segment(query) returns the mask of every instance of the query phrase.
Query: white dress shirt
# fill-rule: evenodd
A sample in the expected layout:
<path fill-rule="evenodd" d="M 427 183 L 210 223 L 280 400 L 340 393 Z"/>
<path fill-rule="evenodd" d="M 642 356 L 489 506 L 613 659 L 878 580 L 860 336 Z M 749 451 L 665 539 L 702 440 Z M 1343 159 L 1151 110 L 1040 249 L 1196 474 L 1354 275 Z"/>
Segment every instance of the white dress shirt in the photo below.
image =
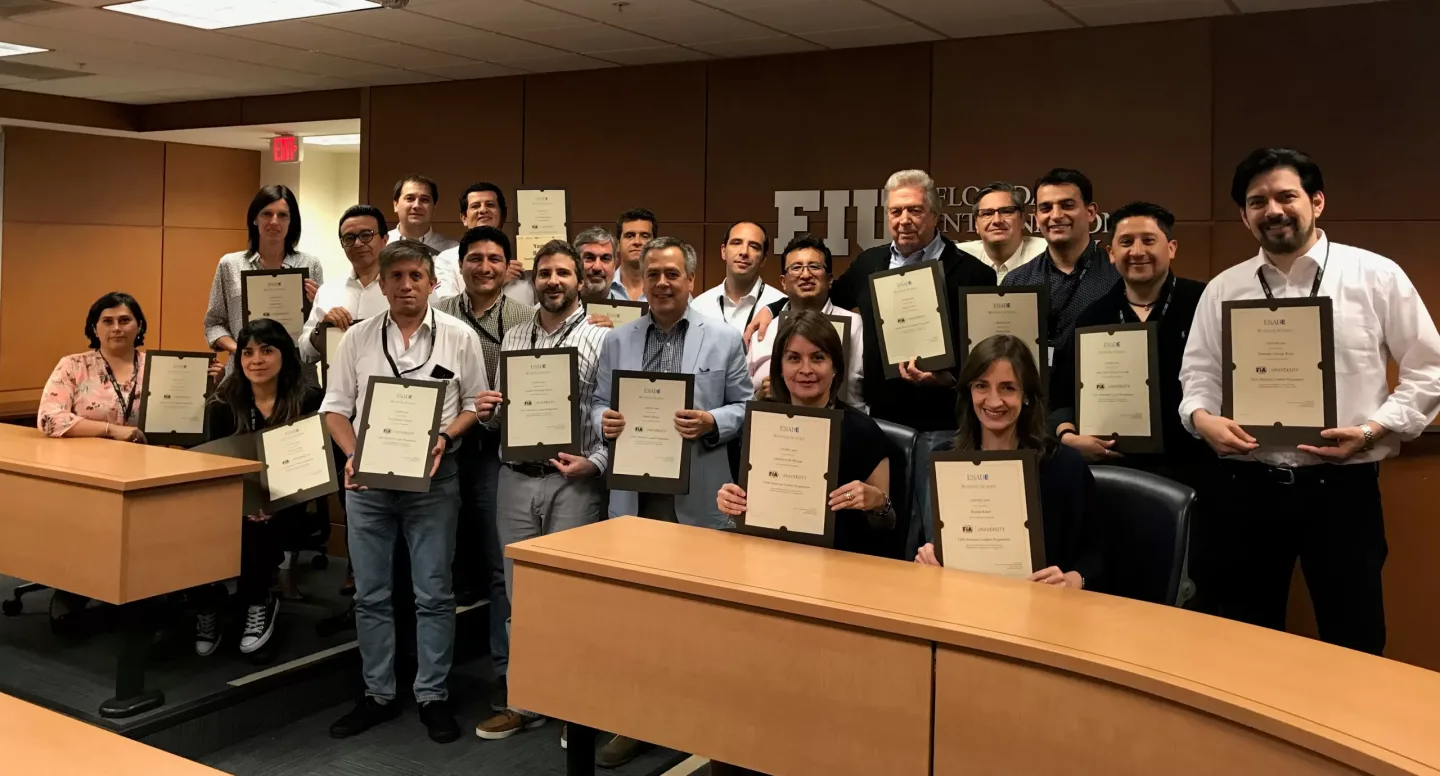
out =
<path fill-rule="evenodd" d="M 323 322 L 329 311 L 337 307 L 347 310 L 355 320 L 367 319 L 388 312 L 390 304 L 382 292 L 378 276 L 367 285 L 362 285 L 353 269 L 345 278 L 325 282 L 319 288 L 313 303 L 311 314 L 304 327 L 299 346 L 302 359 L 309 363 L 321 361 L 321 355 L 310 343 L 311 336 L 318 325 Z"/>
<path fill-rule="evenodd" d="M 419 241 L 438 252 L 444 252 L 458 247 L 458 241 L 449 238 L 431 228 Z M 387 244 L 393 243 L 404 238 L 397 226 L 389 232 L 387 238 Z"/>
<path fill-rule="evenodd" d="M 474 411 L 476 393 L 488 389 L 478 335 L 466 323 L 427 306 L 425 320 L 412 336 L 408 347 L 388 312 L 368 318 L 348 330 L 339 347 L 339 352 L 331 366 L 321 411 L 352 417 L 357 438 L 364 413 L 365 394 L 371 377 L 397 378 L 386 356 L 386 348 L 402 378 L 446 384 L 440 426 L 443 431 L 462 411 Z M 436 367 L 447 369 L 454 376 L 447 378 L 434 377 Z M 386 341 L 382 346 L 382 328 L 386 333 Z"/>
<path fill-rule="evenodd" d="M 456 247 L 443 251 L 434 258 L 437 280 L 439 284 L 436 293 L 436 298 L 443 298 L 455 296 L 465 293 L 465 285 L 460 270 L 458 243 Z M 506 284 L 503 293 L 508 297 L 524 305 L 533 307 L 536 303 L 532 279 L 527 275 Z"/>
<path fill-rule="evenodd" d="M 1440 335 L 1412 282 L 1392 260 L 1362 249 L 1330 242 L 1323 232 L 1314 247 L 1296 260 L 1286 276 L 1262 253 L 1221 273 L 1207 285 L 1199 303 L 1188 341 L 1180 376 L 1184 394 L 1179 410 L 1186 428 L 1195 434 L 1191 415 L 1200 408 L 1220 416 L 1222 400 L 1222 301 L 1265 299 L 1257 273 L 1263 271 L 1276 299 L 1308 297 L 1317 271 L 1325 266 L 1318 295 L 1332 298 L 1336 373 L 1337 425 L 1348 428 L 1373 419 L 1391 432 L 1370 451 L 1353 456 L 1348 463 L 1375 462 L 1398 454 L 1401 441 L 1416 438 L 1435 418 L 1440 405 Z M 1275 466 L 1299 466 L 1323 463 L 1324 459 L 1287 448 L 1269 447 L 1252 454 L 1253 459 Z M 1387 360 L 1392 358 L 1399 363 L 1399 383 L 1392 393 L 1387 382 Z"/>
<path fill-rule="evenodd" d="M 845 384 L 839 397 L 841 401 L 868 415 L 868 407 L 864 401 L 862 393 L 863 359 L 863 334 L 861 316 L 856 313 L 835 307 L 828 299 L 821 312 L 826 315 L 844 316 L 850 319 L 848 342 L 844 343 L 847 363 L 847 374 Z M 770 376 L 774 345 L 778 337 L 780 316 L 775 316 L 764 332 L 764 340 L 758 340 L 758 333 L 752 336 L 747 355 L 749 374 L 757 394 L 764 379 Z M 788 302 L 782 312 L 790 306 Z"/>
<path fill-rule="evenodd" d="M 726 294 L 724 282 L 697 296 L 693 302 L 701 312 L 712 317 L 718 317 L 743 334 L 758 306 L 766 306 L 785 297 L 784 293 L 777 287 L 767 284 L 761 279 L 757 278 L 756 282 L 748 292 L 742 296 L 738 303 L 732 302 Z"/>
<path fill-rule="evenodd" d="M 999 262 L 992 260 L 984 248 L 984 240 L 974 240 L 956 244 L 957 248 L 975 257 L 995 271 L 997 276 L 997 284 L 1003 281 L 1006 274 L 1047 251 L 1049 245 L 1043 238 L 1026 235 L 1011 255 Z"/>

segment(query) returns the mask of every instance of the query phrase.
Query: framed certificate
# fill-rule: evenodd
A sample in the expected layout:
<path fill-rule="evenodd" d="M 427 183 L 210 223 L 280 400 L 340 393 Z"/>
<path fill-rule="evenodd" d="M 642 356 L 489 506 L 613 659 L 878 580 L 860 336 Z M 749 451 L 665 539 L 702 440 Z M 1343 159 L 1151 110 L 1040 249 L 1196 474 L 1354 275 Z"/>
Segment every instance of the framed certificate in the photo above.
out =
<path fill-rule="evenodd" d="M 213 354 L 206 352 L 147 350 L 145 354 L 144 378 L 137 424 L 149 444 L 188 447 L 205 442 L 208 428 L 205 407 L 212 390 L 208 369 Z"/>
<path fill-rule="evenodd" d="M 319 385 L 323 388 L 328 386 L 328 373 L 329 367 L 338 353 L 340 344 L 348 329 L 343 330 L 328 322 L 322 322 L 317 327 L 319 338 L 318 346 L 321 357 L 319 372 Z M 362 319 L 352 320 L 351 327 L 360 323 Z"/>
<path fill-rule="evenodd" d="M 308 268 L 284 268 L 276 270 L 249 270 L 241 272 L 241 295 L 244 320 L 248 322 L 264 318 L 272 319 L 284 326 L 292 339 L 299 339 L 310 310 L 310 302 L 305 298 L 304 281 L 308 279 Z"/>
<path fill-rule="evenodd" d="M 664 494 L 684 495 L 689 493 L 691 447 L 675 427 L 674 412 L 692 407 L 694 400 L 694 374 L 615 370 L 612 376 L 613 408 L 625 417 L 625 428 L 614 441 L 607 483 L 611 489 Z"/>
<path fill-rule="evenodd" d="M 504 397 L 500 458 L 505 461 L 548 461 L 561 452 L 579 456 L 583 454 L 578 347 L 556 348 L 501 352 L 499 364 L 499 389 Z"/>
<path fill-rule="evenodd" d="M 366 401 L 353 463 L 352 483 L 370 488 L 412 492 L 428 492 L 433 458 L 431 453 L 437 441 L 446 385 L 442 382 L 376 377 L 370 377 L 366 390 Z"/>
<path fill-rule="evenodd" d="M 1020 450 L 1003 452 L 971 451 L 948 451 L 932 453 L 931 487 L 935 553 L 943 566 L 969 571 L 1022 578 L 1046 566 L 1043 518 L 1040 507 L 1037 458 L 1033 451 Z"/>
<path fill-rule="evenodd" d="M 643 301 L 615 300 L 605 300 L 607 301 L 586 303 L 586 311 L 588 315 L 602 315 L 609 318 L 614 329 L 639 319 L 649 313 L 648 303 Z"/>
<path fill-rule="evenodd" d="M 1005 334 L 1017 336 L 1028 345 L 1041 376 L 1041 386 L 1048 386 L 1050 365 L 1047 321 L 1049 309 L 1048 287 L 1043 286 L 1013 286 L 1009 287 L 964 287 L 960 289 L 957 342 L 960 355 L 959 362 L 963 366 L 974 347 L 991 336 Z"/>
<path fill-rule="evenodd" d="M 1123 453 L 1163 453 L 1158 323 L 1148 322 L 1077 328 L 1075 332 L 1075 408 L 1077 433 L 1115 440 L 1112 450 Z"/>
<path fill-rule="evenodd" d="M 747 405 L 744 422 L 739 486 L 746 491 L 747 513 L 736 519 L 738 532 L 828 547 L 834 545 L 835 517 L 829 506 L 829 495 L 837 488 L 842 412 L 830 409 L 800 407 L 789 404 L 751 401 Z"/>
<path fill-rule="evenodd" d="M 254 461 L 261 461 L 257 440 L 254 432 L 224 437 L 189 448 L 190 452 Z M 262 472 L 256 471 L 242 475 L 242 515 L 253 515 L 266 508 L 267 496 L 263 481 Z"/>
<path fill-rule="evenodd" d="M 896 379 L 900 378 L 899 364 L 915 360 L 919 369 L 934 372 L 955 366 L 950 317 L 943 281 L 943 270 L 939 261 L 924 261 L 913 265 L 871 274 L 869 281 L 878 329 L 882 360 L 887 378 Z"/>
<path fill-rule="evenodd" d="M 533 271 L 536 252 L 545 244 L 552 240 L 568 240 L 566 193 L 565 189 L 519 189 L 516 193 L 517 230 L 515 255 L 526 271 Z"/>
<path fill-rule="evenodd" d="M 257 444 L 258 458 L 266 465 L 261 475 L 267 501 L 264 511 L 272 515 L 280 510 L 337 492 L 339 484 L 330 435 L 320 413 L 312 413 L 282 425 L 266 428 L 259 432 Z"/>
<path fill-rule="evenodd" d="M 1271 446 L 1335 446 L 1337 442 L 1320 437 L 1320 431 L 1337 426 L 1334 339 L 1331 298 L 1326 297 L 1222 302 L 1222 363 L 1230 366 L 1223 370 L 1222 414 L 1238 423 L 1262 445 Z"/>
<path fill-rule="evenodd" d="M 839 336 L 846 359 L 848 364 L 853 362 L 853 355 L 850 351 L 850 327 L 853 320 L 846 316 L 831 314 L 827 314 L 823 316 L 829 320 Z M 780 315 L 780 326 L 782 326 L 797 313 L 787 307 Z"/>

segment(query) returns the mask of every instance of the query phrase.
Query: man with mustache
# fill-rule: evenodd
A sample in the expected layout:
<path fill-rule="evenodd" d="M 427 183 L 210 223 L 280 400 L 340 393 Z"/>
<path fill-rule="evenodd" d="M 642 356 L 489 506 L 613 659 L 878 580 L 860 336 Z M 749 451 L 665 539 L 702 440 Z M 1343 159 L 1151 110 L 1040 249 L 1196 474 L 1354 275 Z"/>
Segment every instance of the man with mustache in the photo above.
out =
<path fill-rule="evenodd" d="M 461 194 L 459 207 L 462 223 L 467 230 L 482 226 L 502 229 L 508 217 L 508 207 L 503 191 L 496 184 L 482 181 L 472 184 Z M 460 271 L 460 254 L 456 246 L 441 252 L 436 259 L 437 274 L 439 278 L 438 297 L 443 298 L 460 294 L 466 289 Z M 524 277 L 521 264 L 516 258 L 512 258 L 506 269 L 507 273 L 504 293 L 524 305 L 531 306 L 535 303 L 532 289 Z"/>
<path fill-rule="evenodd" d="M 737 330 L 743 332 L 753 318 L 757 309 L 784 299 L 786 295 L 780 289 L 765 283 L 760 277 L 767 256 L 769 239 L 766 230 L 755 222 L 741 221 L 730 226 L 720 252 L 727 272 L 723 282 L 698 296 L 694 302 L 702 312 L 724 320 Z"/>
<path fill-rule="evenodd" d="M 1010 183 L 999 181 L 988 184 L 977 191 L 973 212 L 973 222 L 980 239 L 957 244 L 957 248 L 974 256 L 996 272 L 998 282 L 1003 282 L 1009 272 L 1044 252 L 1047 245 L 1042 237 L 1025 235 L 1025 217 L 1024 200 L 1019 190 Z"/>
<path fill-rule="evenodd" d="M 604 515 L 606 492 L 603 479 L 610 455 L 597 425 L 587 422 L 582 424 L 583 455 L 560 454 L 546 463 L 504 461 L 498 478 L 499 506 L 497 521 L 501 546 L 596 522 Z M 567 243 L 556 239 L 543 246 L 537 255 L 534 284 L 539 300 L 539 309 L 506 332 L 502 350 L 509 351 L 571 347 L 578 349 L 578 368 L 582 414 L 588 421 L 590 402 L 596 388 L 596 376 L 600 351 L 610 330 L 590 324 L 580 300 L 581 256 Z M 545 718 L 508 706 L 476 727 L 477 737 L 496 741 L 545 723 Z M 496 390 L 477 396 L 477 406 L 500 406 L 505 398 Z M 506 592 L 513 591 L 513 563 L 505 561 Z M 503 409 L 490 424 L 497 429 L 506 421 Z M 512 402 L 525 398 L 511 395 Z"/>
<path fill-rule="evenodd" d="M 499 684 L 492 706 L 501 709 L 507 707 L 505 678 L 508 670 L 508 644 L 503 627 L 509 616 L 509 601 L 505 591 L 503 558 L 496 527 L 499 433 L 479 425 L 464 438 L 458 454 L 462 505 L 456 536 L 453 572 L 457 603 L 463 607 L 476 603 L 488 589 L 491 657 Z M 498 384 L 498 358 L 507 332 L 531 317 L 531 309 L 503 292 L 513 256 L 509 238 L 495 226 L 478 226 L 466 232 L 458 246 L 464 293 L 439 300 L 434 307 L 466 324 L 478 336 L 486 379 L 490 386 Z"/>
<path fill-rule="evenodd" d="M 602 227 L 595 226 L 585 229 L 576 236 L 574 245 L 582 260 L 583 272 L 580 296 L 582 303 L 603 302 L 612 299 L 624 299 L 625 289 L 616 278 L 616 242 L 614 237 Z"/>
<path fill-rule="evenodd" d="M 1224 535 L 1219 607 L 1222 616 L 1283 631 L 1292 575 L 1298 556 L 1323 641 L 1381 655 L 1386 638 L 1381 574 L 1387 552 L 1378 479 L 1380 461 L 1399 454 L 1401 441 L 1416 439 L 1435 418 L 1440 404 L 1440 334 L 1413 284 L 1396 262 L 1371 252 L 1332 241 L 1316 224 L 1327 204 L 1321 168 L 1307 155 L 1291 149 L 1271 148 L 1254 151 L 1237 166 L 1230 191 L 1242 219 L 1261 247 L 1257 255 L 1215 276 L 1201 297 L 1180 374 L 1184 395 L 1179 411 L 1184 424 L 1220 455 L 1219 531 Z M 1332 299 L 1337 427 L 1322 432 L 1335 446 L 1262 446 L 1235 421 L 1221 416 L 1223 381 L 1222 302 L 1233 300 L 1314 298 L 1320 295 Z M 1398 362 L 1398 383 L 1392 391 L 1387 381 L 1387 360 Z"/>
<path fill-rule="evenodd" d="M 1046 252 L 1007 274 L 1002 286 L 1047 286 L 1049 294 L 1048 330 L 1049 352 L 1043 355 L 1052 366 L 1055 352 L 1069 343 L 1080 313 L 1112 290 L 1120 278 L 1101 245 L 1091 239 L 1091 229 L 1098 216 L 1091 183 L 1087 177 L 1076 170 L 1058 168 L 1050 171 L 1036 183 L 1035 192 L 1037 226 L 1048 245 Z M 1052 384 L 1052 390 L 1064 390 L 1063 386 Z"/>

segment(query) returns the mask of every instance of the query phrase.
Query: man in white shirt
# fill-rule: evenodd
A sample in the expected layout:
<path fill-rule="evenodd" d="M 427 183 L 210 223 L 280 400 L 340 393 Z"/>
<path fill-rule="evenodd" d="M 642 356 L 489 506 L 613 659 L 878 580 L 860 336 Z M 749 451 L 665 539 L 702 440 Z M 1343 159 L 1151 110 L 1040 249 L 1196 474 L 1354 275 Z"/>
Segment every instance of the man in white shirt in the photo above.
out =
<path fill-rule="evenodd" d="M 1413 284 L 1394 261 L 1362 249 L 1333 242 L 1315 225 L 1326 204 L 1321 170 L 1309 156 L 1289 149 L 1258 149 L 1238 165 L 1230 193 L 1261 249 L 1258 255 L 1219 274 L 1207 287 L 1199 302 L 1180 373 L 1184 396 L 1179 409 L 1184 424 L 1223 457 L 1216 530 L 1228 538 L 1220 544 L 1218 604 L 1221 616 L 1276 629 L 1284 629 L 1291 576 L 1298 556 L 1315 611 L 1320 637 L 1330 643 L 1381 655 L 1386 637 L 1381 578 L 1387 550 L 1378 482 L 1378 462 L 1398 454 L 1401 441 L 1416 438 L 1433 421 L 1440 406 L 1440 335 Z M 1225 301 L 1329 297 L 1332 303 L 1337 426 L 1320 434 L 1331 446 L 1261 444 L 1234 420 L 1221 416 L 1223 383 L 1222 305 Z M 1399 382 L 1392 392 L 1387 382 L 1387 356 L 1398 362 Z"/>
<path fill-rule="evenodd" d="M 508 217 L 508 206 L 503 192 L 496 184 L 488 182 L 477 182 L 468 187 L 461 195 L 459 208 L 462 222 L 467 231 L 482 226 L 502 229 Z M 441 298 L 455 296 L 465 292 L 465 284 L 460 271 L 461 258 L 457 246 L 441 251 L 436 258 L 436 267 L 438 282 L 437 296 Z M 506 267 L 507 273 L 505 295 L 526 306 L 533 306 L 535 302 L 533 290 L 523 275 L 522 264 L 513 257 Z"/>
<path fill-rule="evenodd" d="M 460 500 L 455 444 L 477 421 L 475 395 L 488 389 L 478 337 L 465 323 L 431 308 L 427 301 L 434 287 L 432 257 L 420 245 L 405 240 L 388 246 L 379 256 L 381 286 L 390 310 L 353 326 L 343 339 L 331 367 L 322 413 L 330 434 L 347 459 L 344 471 L 348 548 L 354 571 L 356 627 L 366 691 L 354 709 L 331 726 L 331 736 L 342 739 L 362 732 L 398 714 L 394 662 L 396 650 L 392 597 L 392 567 L 398 534 L 403 533 L 411 566 L 415 604 L 418 670 L 413 684 L 420 715 L 433 741 L 448 743 L 459 738 L 459 729 L 448 707 L 447 679 L 453 659 L 456 611 L 451 582 L 451 565 Z M 366 393 L 374 377 L 439 383 L 444 392 L 429 488 L 423 493 L 364 489 L 353 484 L 357 440 L 365 415 Z M 488 420 L 490 411 L 482 408 L 483 420 Z"/>
<path fill-rule="evenodd" d="M 863 331 L 860 316 L 856 313 L 836 307 L 829 298 L 833 272 L 833 256 L 823 240 L 806 234 L 795 237 L 787 244 L 781 257 L 781 272 L 787 298 L 770 306 L 773 319 L 762 337 L 757 333 L 749 343 L 747 362 L 757 398 L 768 399 L 773 349 L 785 311 L 816 311 L 828 316 L 849 319 L 848 338 L 844 340 L 846 367 L 845 383 L 840 398 L 846 403 L 863 412 L 868 412 L 862 393 L 863 359 Z"/>
<path fill-rule="evenodd" d="M 1047 250 L 1045 238 L 1025 235 L 1024 201 L 1018 189 L 1010 183 L 998 181 L 987 184 L 977 192 L 974 207 L 974 226 L 981 239 L 957 244 L 957 248 L 974 256 L 996 272 L 998 282 L 1002 282 L 1008 272 L 1026 263 Z"/>
<path fill-rule="evenodd" d="M 339 241 L 353 269 L 346 277 L 333 279 L 320 286 L 300 340 L 301 357 L 308 363 L 320 362 L 324 348 L 325 323 L 344 332 L 355 322 L 387 312 L 390 304 L 380 289 L 378 256 L 388 243 L 386 220 L 380 210 L 370 205 L 353 205 L 342 214 L 339 226 Z"/>
<path fill-rule="evenodd" d="M 396 228 L 388 234 L 388 242 L 394 242 L 403 238 L 423 243 L 439 253 L 454 248 L 458 242 L 434 231 L 432 224 L 434 208 L 438 198 L 438 186 L 434 180 L 422 175 L 414 175 L 400 180 L 395 184 L 393 194 L 393 207 L 397 220 Z"/>
<path fill-rule="evenodd" d="M 722 283 L 697 296 L 694 302 L 704 314 L 718 317 L 728 323 L 742 333 L 754 317 L 757 308 L 764 307 L 785 297 L 781 289 L 765 283 L 760 277 L 767 255 L 769 241 L 768 234 L 761 225 L 743 220 L 730 226 L 722 247 L 722 257 L 726 270 L 726 277 Z"/>

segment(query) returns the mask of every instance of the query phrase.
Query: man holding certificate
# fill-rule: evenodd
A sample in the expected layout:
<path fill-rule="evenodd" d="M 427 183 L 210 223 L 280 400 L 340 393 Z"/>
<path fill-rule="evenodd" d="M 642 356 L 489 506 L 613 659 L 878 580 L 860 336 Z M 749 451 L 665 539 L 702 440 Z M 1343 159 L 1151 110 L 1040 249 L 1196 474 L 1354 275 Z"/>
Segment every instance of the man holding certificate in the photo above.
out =
<path fill-rule="evenodd" d="M 1224 617 L 1284 630 L 1291 577 L 1299 557 L 1322 640 L 1374 654 L 1383 653 L 1386 637 L 1381 580 L 1387 551 L 1378 481 L 1379 462 L 1399 453 L 1401 441 L 1416 438 L 1435 419 L 1440 403 L 1440 334 L 1413 284 L 1396 262 L 1365 250 L 1333 242 L 1316 224 L 1326 205 L 1321 169 L 1308 155 L 1289 149 L 1260 149 L 1247 156 L 1236 169 L 1230 193 L 1243 221 L 1260 244 L 1259 254 L 1212 279 L 1200 301 L 1181 371 L 1184 396 L 1179 410 L 1184 423 L 1221 455 L 1223 549 L 1219 610 Z M 1288 425 L 1314 440 L 1304 444 L 1274 439 Z M 1398 362 L 1398 383 L 1392 391 L 1386 379 L 1388 359 Z"/>
<path fill-rule="evenodd" d="M 457 740 L 460 731 L 448 709 L 446 681 L 452 663 L 455 628 L 455 606 L 451 583 L 451 564 L 460 499 L 454 444 L 477 422 L 475 396 L 488 388 L 478 336 L 461 321 L 431 308 L 427 301 L 434 287 L 433 260 L 423 246 L 406 241 L 390 245 L 379 255 L 381 286 L 391 306 L 388 312 L 355 325 L 343 340 L 331 369 L 322 411 L 331 436 L 348 458 L 345 471 L 348 548 L 354 569 L 356 626 L 367 693 L 354 709 L 331 726 L 332 737 L 356 735 L 398 713 L 394 671 L 395 641 L 391 599 L 392 565 L 397 535 L 403 532 L 410 559 L 415 599 L 418 668 L 413 690 L 431 738 L 441 743 Z M 354 482 L 360 474 L 394 483 L 402 489 L 365 489 Z M 408 404 L 437 393 L 433 407 L 412 411 Z M 406 440 L 425 440 L 418 458 Z M 369 428 L 371 416 L 391 424 L 384 428 Z M 414 470 L 420 477 L 397 476 Z M 357 460 L 357 435 L 362 446 Z M 372 430 L 377 440 L 366 442 Z"/>
<path fill-rule="evenodd" d="M 610 330 L 590 323 L 579 299 L 582 265 L 579 255 L 567 242 L 556 240 L 546 244 L 537 252 L 534 279 L 540 309 L 506 331 L 503 350 L 506 396 L 499 391 L 483 392 L 476 400 L 483 407 L 505 404 L 488 425 L 502 429 L 507 445 L 502 448 L 503 466 L 499 472 L 497 525 L 501 546 L 599 521 L 604 516 L 606 495 L 603 478 L 610 455 L 596 425 L 588 422 L 600 352 Z M 478 737 L 499 740 L 544 723 L 544 718 L 509 706 L 476 727 Z M 564 447 L 579 439 L 579 451 L 529 454 L 522 449 L 532 444 L 538 448 Z M 504 579 L 507 598 L 513 590 L 511 562 L 506 559 Z M 570 361 L 579 373 L 544 368 Z M 583 417 L 579 428 L 571 428 L 570 421 Z M 571 397 L 570 390 L 577 381 L 580 393 Z M 509 624 L 502 622 L 500 636 L 505 637 Z M 575 349 L 572 356 L 561 349 Z"/>

